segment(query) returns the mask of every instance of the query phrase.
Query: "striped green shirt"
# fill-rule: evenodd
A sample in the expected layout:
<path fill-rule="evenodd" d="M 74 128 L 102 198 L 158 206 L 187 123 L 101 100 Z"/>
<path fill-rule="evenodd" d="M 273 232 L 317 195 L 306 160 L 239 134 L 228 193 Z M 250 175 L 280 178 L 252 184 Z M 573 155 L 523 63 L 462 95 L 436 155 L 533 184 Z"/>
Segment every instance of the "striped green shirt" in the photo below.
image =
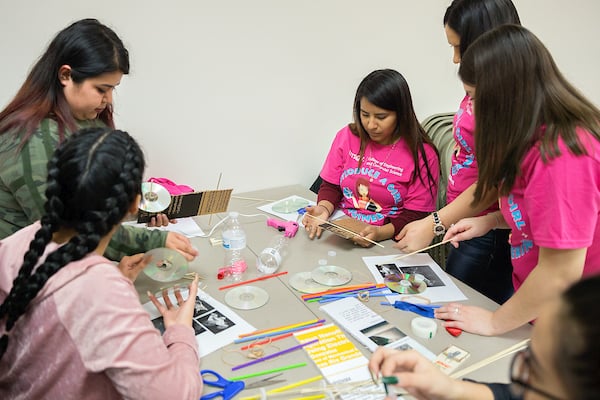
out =
<path fill-rule="evenodd" d="M 58 127 L 55 121 L 51 119 L 45 119 L 24 146 L 19 150 L 21 139 L 21 134 L 6 133 L 0 135 L 0 240 L 40 219 L 44 211 L 45 194 L 47 175 L 47 164 L 59 142 Z M 167 232 L 126 226 L 120 226 L 110 243 L 106 251 L 105 256 L 113 260 L 120 260 L 123 256 L 144 252 L 153 248 L 164 246 Z M 99 126 L 105 126 L 100 120 L 92 120 L 79 123 L 79 128 Z"/>

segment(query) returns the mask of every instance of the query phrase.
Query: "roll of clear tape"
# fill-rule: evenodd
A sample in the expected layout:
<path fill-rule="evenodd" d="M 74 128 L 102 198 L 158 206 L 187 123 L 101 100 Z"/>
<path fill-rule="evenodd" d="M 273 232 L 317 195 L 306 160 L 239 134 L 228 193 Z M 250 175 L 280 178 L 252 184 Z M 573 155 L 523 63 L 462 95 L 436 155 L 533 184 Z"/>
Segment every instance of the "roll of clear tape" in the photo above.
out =
<path fill-rule="evenodd" d="M 429 318 L 423 317 L 415 317 L 411 322 L 411 328 L 414 334 L 419 337 L 423 338 L 427 338 L 429 339 L 434 337 L 437 332 L 437 324 L 435 320 Z"/>

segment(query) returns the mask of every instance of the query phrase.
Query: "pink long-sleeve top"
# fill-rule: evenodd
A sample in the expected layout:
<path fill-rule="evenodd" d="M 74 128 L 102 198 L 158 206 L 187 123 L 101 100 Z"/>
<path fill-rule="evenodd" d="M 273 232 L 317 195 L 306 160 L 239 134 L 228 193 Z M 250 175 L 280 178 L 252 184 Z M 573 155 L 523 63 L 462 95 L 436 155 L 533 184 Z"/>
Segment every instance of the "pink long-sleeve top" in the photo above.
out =
<path fill-rule="evenodd" d="M 0 362 L 0 399 L 198 399 L 202 391 L 202 382 L 199 372 L 199 356 L 193 328 L 179 325 L 168 328 L 162 337 L 152 324 L 147 313 L 142 307 L 132 282 L 122 274 L 114 264 L 100 255 L 89 255 L 82 260 L 68 264 L 51 277 L 10 332 L 10 341 L 6 352 Z M 22 263 L 23 256 L 40 225 L 36 222 L 0 242 L 0 301 L 5 299 Z M 59 246 L 54 243 L 47 245 L 44 257 Z M 5 334 L 5 319 L 0 324 L 0 335 Z"/>

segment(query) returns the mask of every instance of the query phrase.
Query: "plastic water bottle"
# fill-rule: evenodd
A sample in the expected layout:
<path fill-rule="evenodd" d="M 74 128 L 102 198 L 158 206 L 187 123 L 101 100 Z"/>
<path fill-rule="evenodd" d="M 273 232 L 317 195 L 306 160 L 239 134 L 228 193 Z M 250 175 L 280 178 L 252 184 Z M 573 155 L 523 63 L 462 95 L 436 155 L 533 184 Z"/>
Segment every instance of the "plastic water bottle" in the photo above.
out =
<path fill-rule="evenodd" d="M 228 271 L 227 278 L 231 280 L 239 280 L 244 271 L 247 269 L 247 265 L 242 255 L 243 250 L 246 248 L 246 234 L 240 225 L 238 218 L 240 213 L 231 211 L 229 215 L 222 233 L 222 240 L 225 251 L 225 257 L 224 264 Z"/>
<path fill-rule="evenodd" d="M 281 234 L 273 237 L 266 248 L 260 254 L 257 261 L 257 267 L 258 271 L 264 274 L 271 274 L 277 271 L 280 267 L 284 258 L 287 254 L 288 238 Z"/>

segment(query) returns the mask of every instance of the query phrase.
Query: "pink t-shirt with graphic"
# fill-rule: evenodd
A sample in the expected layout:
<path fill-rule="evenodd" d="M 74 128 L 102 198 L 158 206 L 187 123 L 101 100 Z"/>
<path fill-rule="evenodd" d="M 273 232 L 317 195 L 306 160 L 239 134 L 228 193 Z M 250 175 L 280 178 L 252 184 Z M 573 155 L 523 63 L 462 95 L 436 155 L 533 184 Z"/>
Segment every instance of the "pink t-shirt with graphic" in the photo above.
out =
<path fill-rule="evenodd" d="M 461 102 L 460 106 L 453 119 L 453 134 L 455 142 L 454 151 L 452 157 L 451 169 L 448 177 L 447 194 L 446 192 L 447 203 L 451 202 L 474 183 L 478 180 L 478 168 L 477 161 L 475 157 L 475 117 L 471 97 L 466 95 Z M 498 205 L 495 201 L 487 210 L 483 211 L 480 215 L 484 215 L 492 211 L 498 210 Z"/>
<path fill-rule="evenodd" d="M 362 165 L 358 168 L 360 145 L 360 139 L 350 131 L 349 126 L 345 126 L 337 133 L 320 174 L 325 181 L 340 185 L 343 194 L 340 208 L 350 217 L 370 224 L 379 226 L 389 223 L 389 218 L 394 218 L 404 209 L 428 212 L 434 211 L 439 171 L 438 157 L 433 147 L 426 144 L 425 148 L 429 169 L 436 183 L 430 188 L 425 161 L 419 156 L 419 164 L 423 182 L 417 178 L 414 182 L 410 183 L 414 168 L 414 162 L 408 144 L 402 139 L 392 145 L 382 145 L 370 141 L 366 147 Z"/>
<path fill-rule="evenodd" d="M 513 270 L 513 281 L 515 289 L 519 288 L 528 275 L 538 263 L 539 248 L 568 249 L 588 248 L 582 276 L 600 273 L 600 226 L 599 222 L 600 202 L 600 143 L 584 130 L 577 130 L 579 137 L 589 155 L 576 156 L 571 153 L 560 138 L 558 143 L 561 155 L 545 163 L 541 160 L 538 144 L 526 153 L 521 165 L 521 171 L 509 196 L 502 197 L 500 207 L 502 213 L 512 230 L 510 241 Z"/>

